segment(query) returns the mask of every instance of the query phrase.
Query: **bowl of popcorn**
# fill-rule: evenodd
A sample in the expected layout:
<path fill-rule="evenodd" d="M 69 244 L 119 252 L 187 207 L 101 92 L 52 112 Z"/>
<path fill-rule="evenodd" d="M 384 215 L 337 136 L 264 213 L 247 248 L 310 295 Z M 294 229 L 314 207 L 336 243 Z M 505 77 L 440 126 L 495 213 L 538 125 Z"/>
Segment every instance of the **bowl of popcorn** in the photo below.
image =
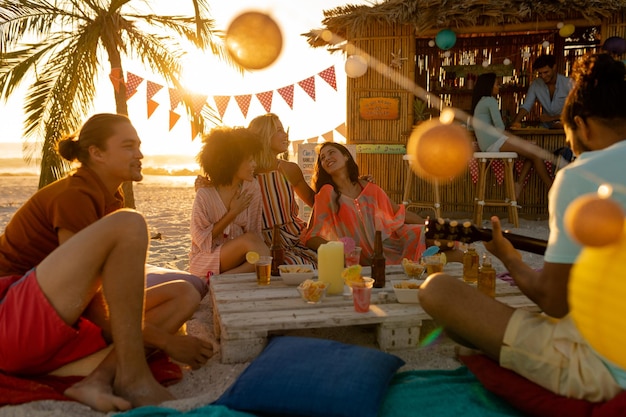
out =
<path fill-rule="evenodd" d="M 325 298 L 327 289 L 328 289 L 329 285 L 328 283 L 316 280 L 307 279 L 298 285 L 297 289 L 303 300 L 310 304 L 316 304 L 321 302 Z"/>
<path fill-rule="evenodd" d="M 409 279 L 408 280 L 392 281 L 393 289 L 398 302 L 401 303 L 418 303 L 418 293 L 420 286 L 424 281 L 423 280 Z"/>
<path fill-rule="evenodd" d="M 313 278 L 315 274 L 314 270 L 313 265 L 307 264 L 295 264 L 293 265 L 280 265 L 279 268 L 280 275 L 283 281 L 287 285 L 291 285 L 293 286 L 301 284 L 305 280 Z"/>
<path fill-rule="evenodd" d="M 409 279 L 419 279 L 422 275 L 425 269 L 425 265 L 422 264 L 418 261 L 413 261 L 406 258 L 403 258 L 402 262 L 402 266 L 404 271 L 406 275 Z"/>

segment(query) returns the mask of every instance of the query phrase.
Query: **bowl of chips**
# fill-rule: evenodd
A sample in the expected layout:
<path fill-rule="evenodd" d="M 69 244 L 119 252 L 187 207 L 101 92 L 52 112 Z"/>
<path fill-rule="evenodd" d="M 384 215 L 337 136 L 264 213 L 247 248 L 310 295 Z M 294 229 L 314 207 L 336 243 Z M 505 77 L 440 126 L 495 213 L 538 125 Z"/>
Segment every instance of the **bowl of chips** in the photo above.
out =
<path fill-rule="evenodd" d="M 303 300 L 310 304 L 316 304 L 321 302 L 325 298 L 327 289 L 330 285 L 328 283 L 316 280 L 308 279 L 299 284 L 297 289 Z"/>
<path fill-rule="evenodd" d="M 293 265 L 280 265 L 279 268 L 280 275 L 283 281 L 287 285 L 291 285 L 293 286 L 301 284 L 305 280 L 313 278 L 315 274 L 314 270 L 313 265 L 309 264 L 295 264 Z"/>
<path fill-rule="evenodd" d="M 399 303 L 418 303 L 418 293 L 420 286 L 424 281 L 423 280 L 410 279 L 406 280 L 392 281 L 393 288 L 396 298 Z"/>
<path fill-rule="evenodd" d="M 404 271 L 406 275 L 409 279 L 419 279 L 422 275 L 425 269 L 425 265 L 422 264 L 418 261 L 413 261 L 406 258 L 403 258 L 402 262 L 402 266 Z"/>

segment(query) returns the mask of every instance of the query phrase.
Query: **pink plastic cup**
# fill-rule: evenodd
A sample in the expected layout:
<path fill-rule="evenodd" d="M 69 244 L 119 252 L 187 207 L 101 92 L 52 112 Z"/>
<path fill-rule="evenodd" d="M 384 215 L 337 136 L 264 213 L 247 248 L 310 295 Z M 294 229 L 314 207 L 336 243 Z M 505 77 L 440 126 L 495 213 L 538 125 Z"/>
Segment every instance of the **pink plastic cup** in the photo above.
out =
<path fill-rule="evenodd" d="M 365 313 L 369 311 L 372 289 L 374 281 L 372 278 L 364 278 L 365 282 L 365 286 L 352 286 L 352 292 L 354 307 L 355 311 L 361 313 Z"/>

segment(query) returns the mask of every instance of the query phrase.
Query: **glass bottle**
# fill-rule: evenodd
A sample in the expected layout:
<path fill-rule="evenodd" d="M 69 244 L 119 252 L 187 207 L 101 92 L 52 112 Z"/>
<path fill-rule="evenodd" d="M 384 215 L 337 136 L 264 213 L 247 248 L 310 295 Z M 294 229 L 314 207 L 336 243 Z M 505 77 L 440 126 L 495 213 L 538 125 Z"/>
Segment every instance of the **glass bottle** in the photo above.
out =
<path fill-rule="evenodd" d="M 479 256 L 477 252 L 474 244 L 470 243 L 467 247 L 463 255 L 463 281 L 467 283 L 476 283 L 478 279 L 479 263 Z"/>
<path fill-rule="evenodd" d="M 280 276 L 279 266 L 284 264 L 284 255 L 285 255 L 283 246 L 282 246 L 280 229 L 279 225 L 275 224 L 273 228 L 272 243 L 270 247 L 271 257 L 272 255 L 271 276 Z"/>
<path fill-rule="evenodd" d="M 490 257 L 485 254 L 483 257 L 483 261 L 478 276 L 478 285 L 477 283 L 478 290 L 493 298 L 495 294 L 496 272 L 492 265 Z"/>
<path fill-rule="evenodd" d="M 377 288 L 381 288 L 385 287 L 386 282 L 385 273 L 385 268 L 386 262 L 383 251 L 382 238 L 382 232 L 377 230 L 375 236 L 374 248 L 374 252 L 371 258 L 371 271 L 372 277 L 374 281 L 373 287 Z"/>

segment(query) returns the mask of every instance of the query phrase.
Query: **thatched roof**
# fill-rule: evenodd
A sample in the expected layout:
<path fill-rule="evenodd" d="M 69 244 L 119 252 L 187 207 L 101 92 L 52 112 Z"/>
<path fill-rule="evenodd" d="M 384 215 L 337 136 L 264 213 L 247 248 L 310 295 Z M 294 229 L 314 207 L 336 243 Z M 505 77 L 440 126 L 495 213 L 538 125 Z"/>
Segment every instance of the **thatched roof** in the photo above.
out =
<path fill-rule="evenodd" d="M 591 21 L 596 21 L 621 11 L 626 11 L 626 0 L 438 0 L 388 0 L 379 4 L 369 5 L 347 5 L 324 11 L 323 29 L 327 29 L 343 38 L 351 30 L 357 30 L 366 26 L 378 24 L 389 24 L 412 25 L 418 33 L 433 29 L 450 28 L 459 28 L 473 26 L 498 26 L 538 21 L 580 18 Z M 321 46 L 326 44 L 317 38 L 318 31 L 314 30 L 305 35 L 312 46 Z"/>

